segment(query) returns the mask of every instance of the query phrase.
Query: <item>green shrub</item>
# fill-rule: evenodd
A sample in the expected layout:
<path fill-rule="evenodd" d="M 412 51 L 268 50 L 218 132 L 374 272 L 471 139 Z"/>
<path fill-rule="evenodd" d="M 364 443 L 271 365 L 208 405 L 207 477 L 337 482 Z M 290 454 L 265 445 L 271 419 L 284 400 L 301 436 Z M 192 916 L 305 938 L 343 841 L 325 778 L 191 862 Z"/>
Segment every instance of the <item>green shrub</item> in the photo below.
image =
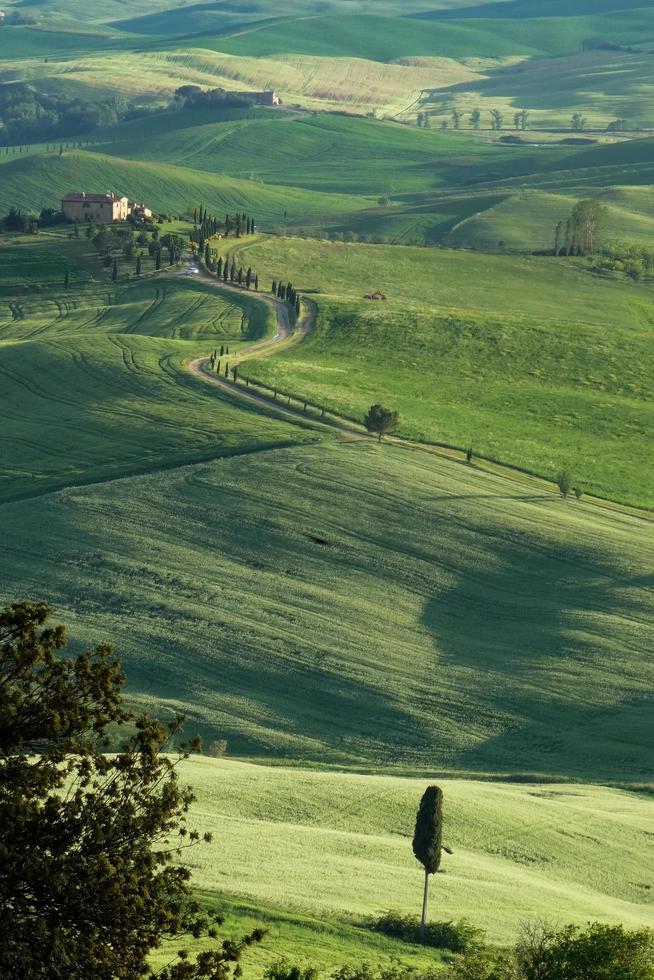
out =
<path fill-rule="evenodd" d="M 457 953 L 466 953 L 478 950 L 483 946 L 484 932 L 464 918 L 457 922 L 449 921 L 428 922 L 425 930 L 424 945 Z M 407 942 L 420 942 L 420 921 L 417 916 L 407 915 L 394 911 L 388 911 L 374 920 L 371 926 L 374 930 Z"/>

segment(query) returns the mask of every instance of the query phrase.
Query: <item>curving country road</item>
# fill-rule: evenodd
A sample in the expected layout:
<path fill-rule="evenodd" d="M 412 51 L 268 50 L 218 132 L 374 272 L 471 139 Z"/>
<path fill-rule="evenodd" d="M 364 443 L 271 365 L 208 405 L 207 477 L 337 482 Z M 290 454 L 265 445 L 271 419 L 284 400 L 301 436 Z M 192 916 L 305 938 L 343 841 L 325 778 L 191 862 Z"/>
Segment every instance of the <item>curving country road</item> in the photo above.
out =
<path fill-rule="evenodd" d="M 298 421 L 322 427 L 350 439 L 376 440 L 363 427 L 334 415 L 320 417 L 305 414 L 302 410 L 280 402 L 267 395 L 206 371 L 203 366 L 207 359 L 206 355 L 190 362 L 187 366 L 192 374 L 227 391 L 232 395 L 265 407 L 267 411 Z M 233 366 L 253 355 L 298 343 L 313 329 L 316 317 L 316 307 L 313 301 L 304 299 L 305 315 L 292 327 L 287 304 L 270 295 L 257 293 L 256 298 L 274 309 L 278 328 L 274 335 L 238 352 L 230 361 Z M 514 469 L 507 465 L 477 456 L 475 462 L 476 469 L 501 475 L 517 483 L 544 491 L 558 498 L 559 491 L 551 482 L 539 476 Z M 435 444 L 417 442 L 398 436 L 388 435 L 386 441 L 405 450 L 422 452 L 461 463 L 466 459 L 463 451 Z M 583 502 L 601 509 L 630 515 L 649 524 L 653 523 L 652 515 L 637 508 L 619 504 L 586 494 Z M 219 283 L 202 268 L 201 276 L 217 285 L 221 290 L 243 294 L 243 290 L 223 283 Z"/>
<path fill-rule="evenodd" d="M 332 416 L 323 418 L 305 414 L 302 410 L 279 402 L 264 394 L 209 371 L 204 366 L 207 360 L 206 355 L 187 363 L 188 371 L 205 381 L 228 391 L 232 395 L 264 406 L 267 410 L 283 416 L 321 426 L 352 437 L 370 439 L 364 428 Z M 228 360 L 231 366 L 238 365 L 251 356 L 269 352 L 281 345 L 287 347 L 302 340 L 315 327 L 316 307 L 311 301 L 304 300 L 305 314 L 292 326 L 287 304 L 267 294 L 255 293 L 255 298 L 272 308 L 276 316 L 277 329 L 274 335 L 246 348 L 242 348 Z M 213 283 L 222 291 L 233 292 L 243 296 L 244 290 L 224 283 L 219 283 L 202 268 L 200 274 L 203 279 Z"/>

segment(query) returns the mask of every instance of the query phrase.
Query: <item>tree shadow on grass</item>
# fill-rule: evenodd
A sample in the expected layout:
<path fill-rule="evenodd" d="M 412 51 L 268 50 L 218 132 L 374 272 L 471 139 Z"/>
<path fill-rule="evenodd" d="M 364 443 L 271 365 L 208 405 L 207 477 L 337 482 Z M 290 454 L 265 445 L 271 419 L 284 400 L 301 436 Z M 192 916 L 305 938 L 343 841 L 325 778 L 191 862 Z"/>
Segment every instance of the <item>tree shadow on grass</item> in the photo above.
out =
<path fill-rule="evenodd" d="M 654 710 L 649 653 L 653 646 L 652 593 L 654 575 L 620 577 L 611 558 L 586 551 L 579 542 L 544 550 L 542 542 L 525 537 L 521 548 L 489 542 L 489 557 L 461 576 L 448 591 L 427 601 L 422 617 L 439 655 L 439 668 L 461 671 L 471 679 L 469 702 L 462 708 L 460 722 L 476 733 L 469 746 L 455 752 L 451 763 L 464 769 L 547 773 L 595 779 L 646 778 L 654 749 Z"/>

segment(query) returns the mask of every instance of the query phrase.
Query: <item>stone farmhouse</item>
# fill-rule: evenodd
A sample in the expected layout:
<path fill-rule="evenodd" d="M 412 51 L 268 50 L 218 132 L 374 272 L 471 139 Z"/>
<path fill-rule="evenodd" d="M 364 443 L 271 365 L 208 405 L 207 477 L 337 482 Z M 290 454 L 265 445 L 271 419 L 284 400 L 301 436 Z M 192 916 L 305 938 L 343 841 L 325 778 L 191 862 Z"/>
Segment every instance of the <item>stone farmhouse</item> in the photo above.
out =
<path fill-rule="evenodd" d="M 67 221 L 72 222 L 86 222 L 97 221 L 106 223 L 126 221 L 130 215 L 145 218 L 152 217 L 152 211 L 143 204 L 131 201 L 125 196 L 119 196 L 109 192 L 102 194 L 89 194 L 85 192 L 72 192 L 65 195 L 61 202 L 61 209 Z"/>

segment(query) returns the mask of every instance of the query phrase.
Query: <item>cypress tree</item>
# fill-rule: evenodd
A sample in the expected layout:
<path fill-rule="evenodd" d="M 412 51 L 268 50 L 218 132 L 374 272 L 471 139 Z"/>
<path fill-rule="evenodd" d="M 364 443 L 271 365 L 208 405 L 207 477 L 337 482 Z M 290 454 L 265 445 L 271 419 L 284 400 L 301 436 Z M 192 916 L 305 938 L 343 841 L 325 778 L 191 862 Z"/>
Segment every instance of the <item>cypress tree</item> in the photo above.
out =
<path fill-rule="evenodd" d="M 301 307 L 300 300 L 299 296 L 296 296 L 295 304 L 295 308 L 296 314 L 299 318 L 301 311 Z"/>
<path fill-rule="evenodd" d="M 238 269 L 237 280 L 240 286 L 243 284 L 244 275 L 242 267 Z"/>
<path fill-rule="evenodd" d="M 276 280 L 273 280 L 272 287 L 271 291 L 273 295 L 277 295 L 277 291 L 278 285 Z"/>
<path fill-rule="evenodd" d="M 139 253 L 136 260 L 136 275 L 140 277 L 141 273 L 142 265 L 141 254 Z"/>
<path fill-rule="evenodd" d="M 69 288 L 69 270 L 67 269 L 65 270 L 64 279 L 64 288 L 67 289 Z"/>
<path fill-rule="evenodd" d="M 258 275 L 255 275 L 254 282 L 254 287 L 255 291 L 259 291 L 259 280 Z"/>
<path fill-rule="evenodd" d="M 227 363 L 226 362 L 225 369 L 225 373 L 224 371 L 225 378 L 228 378 L 229 374 L 229 367 Z"/>
<path fill-rule="evenodd" d="M 224 345 L 221 345 L 220 352 L 220 357 L 222 358 L 224 355 L 225 354 Z"/>
<path fill-rule="evenodd" d="M 252 282 L 252 271 L 250 267 L 248 267 L 246 274 L 245 280 L 246 288 L 250 289 Z"/>
<path fill-rule="evenodd" d="M 230 271 L 230 279 L 233 283 L 236 277 L 236 268 L 235 263 L 233 260 L 232 263 Z"/>
<path fill-rule="evenodd" d="M 223 280 L 225 283 L 228 281 L 229 273 L 229 267 L 227 259 L 226 258 L 224 263 L 223 270 Z"/>
<path fill-rule="evenodd" d="M 217 278 L 220 278 L 222 273 L 223 265 L 223 261 L 222 257 L 219 256 L 216 266 L 216 274 Z"/>
<path fill-rule="evenodd" d="M 116 283 L 118 276 L 118 271 L 117 262 L 115 259 L 113 263 L 112 274 L 112 281 Z"/>
<path fill-rule="evenodd" d="M 205 249 L 204 262 L 206 267 L 208 268 L 210 264 L 211 258 L 209 244 L 208 241 L 205 245 Z"/>
<path fill-rule="evenodd" d="M 417 814 L 413 842 L 413 852 L 416 858 L 423 866 L 425 875 L 422 912 L 420 930 L 420 937 L 423 942 L 424 938 L 427 916 L 429 887 L 429 878 L 439 870 L 442 854 L 442 830 L 443 816 L 442 809 L 443 795 L 442 791 L 438 786 L 432 785 L 427 788 L 422 797 Z"/>
<path fill-rule="evenodd" d="M 161 249 L 157 249 L 156 253 L 155 254 L 155 268 L 158 272 L 161 268 Z"/>

